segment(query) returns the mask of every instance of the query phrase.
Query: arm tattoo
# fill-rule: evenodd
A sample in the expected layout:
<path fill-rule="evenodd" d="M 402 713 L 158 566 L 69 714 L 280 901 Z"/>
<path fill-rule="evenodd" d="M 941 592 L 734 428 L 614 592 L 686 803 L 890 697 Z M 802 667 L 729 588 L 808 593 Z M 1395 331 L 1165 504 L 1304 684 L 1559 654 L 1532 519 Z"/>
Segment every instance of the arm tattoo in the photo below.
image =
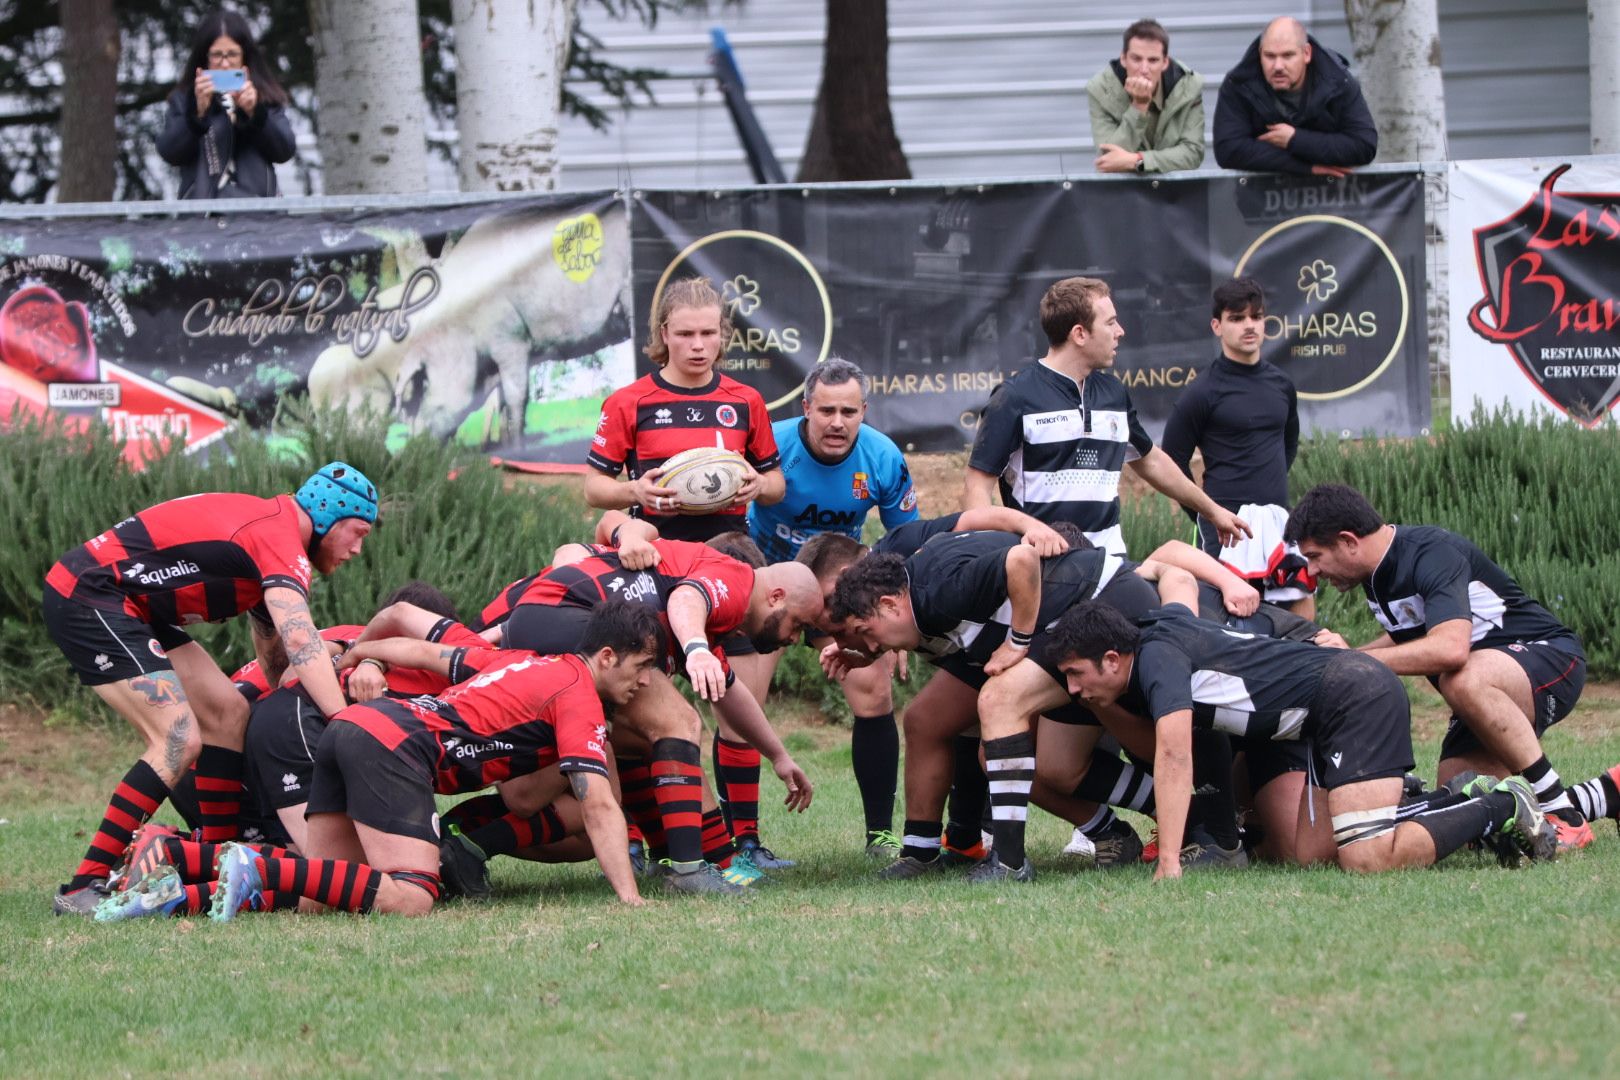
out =
<path fill-rule="evenodd" d="M 273 599 L 267 598 L 266 602 L 275 616 L 280 639 L 289 665 L 299 667 L 325 654 L 325 647 L 314 626 L 305 600 L 293 592 L 288 600 L 278 595 Z"/>
<path fill-rule="evenodd" d="M 589 774 L 575 772 L 566 773 L 574 797 L 583 804 L 586 799 L 589 788 Z"/>

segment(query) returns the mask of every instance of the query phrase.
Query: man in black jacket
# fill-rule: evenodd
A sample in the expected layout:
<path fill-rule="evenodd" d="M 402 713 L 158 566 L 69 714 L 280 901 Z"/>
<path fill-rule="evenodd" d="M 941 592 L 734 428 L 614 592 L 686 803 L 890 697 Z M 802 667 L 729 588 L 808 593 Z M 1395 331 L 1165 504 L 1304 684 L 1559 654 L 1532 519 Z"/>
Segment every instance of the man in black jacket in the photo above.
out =
<path fill-rule="evenodd" d="M 1377 151 L 1377 131 L 1360 87 L 1343 56 L 1319 46 L 1298 20 L 1286 17 L 1273 20 L 1226 77 L 1220 88 L 1213 129 L 1216 162 L 1223 168 L 1311 175 L 1345 176 L 1352 167 L 1370 164 Z"/>

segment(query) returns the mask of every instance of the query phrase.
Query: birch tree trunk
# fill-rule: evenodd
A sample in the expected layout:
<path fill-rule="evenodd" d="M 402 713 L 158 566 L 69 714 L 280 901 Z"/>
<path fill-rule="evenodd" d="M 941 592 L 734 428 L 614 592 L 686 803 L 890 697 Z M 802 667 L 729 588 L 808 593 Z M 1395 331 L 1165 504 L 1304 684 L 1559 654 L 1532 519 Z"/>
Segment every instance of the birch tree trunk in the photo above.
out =
<path fill-rule="evenodd" d="M 308 0 L 316 65 L 315 89 L 320 106 L 318 119 L 324 190 L 327 194 L 410 193 L 427 189 L 427 157 L 420 29 L 416 0 L 368 0 L 364 3 L 348 3 L 341 0 Z"/>
<path fill-rule="evenodd" d="M 1441 75 L 1441 53 L 1436 0 L 1344 0 L 1360 82 L 1379 132 L 1378 160 L 1385 162 L 1439 161 L 1447 158 L 1444 93 Z"/>
<path fill-rule="evenodd" d="M 114 196 L 117 140 L 117 82 L 121 37 L 113 0 L 60 0 L 62 91 L 62 103 L 59 133 L 61 151 L 57 196 L 59 202 L 110 201 Z"/>
<path fill-rule="evenodd" d="M 452 0 L 456 61 L 456 90 L 460 185 L 466 191 L 532 191 L 555 189 L 558 177 L 557 143 L 562 81 L 577 0 Z"/>
<path fill-rule="evenodd" d="M 1620 0 L 1588 0 L 1590 73 L 1591 153 L 1596 154 L 1620 154 Z"/>

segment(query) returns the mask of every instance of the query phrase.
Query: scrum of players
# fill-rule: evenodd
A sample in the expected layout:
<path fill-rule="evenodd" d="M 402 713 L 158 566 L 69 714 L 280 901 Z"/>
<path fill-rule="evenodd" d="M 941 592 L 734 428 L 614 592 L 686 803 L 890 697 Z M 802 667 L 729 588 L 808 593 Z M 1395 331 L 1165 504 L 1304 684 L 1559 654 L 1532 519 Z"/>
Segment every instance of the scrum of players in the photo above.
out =
<path fill-rule="evenodd" d="M 669 284 L 651 312 L 648 354 L 658 369 L 608 397 L 588 455 L 584 498 L 603 513 L 589 542 L 566 544 L 464 621 L 430 584 L 406 582 L 362 623 L 316 628 L 307 603 L 312 573 L 333 574 L 380 524 L 378 490 L 354 467 L 333 461 L 289 495 L 201 494 L 142 510 L 64 555 L 45 577 L 44 625 L 80 679 L 142 734 L 147 748 L 116 786 L 82 860 L 52 900 L 55 912 L 99 919 L 302 910 L 425 914 L 446 896 L 489 897 L 492 860 L 595 861 L 620 902 L 640 906 L 644 890 L 741 897 L 795 865 L 763 842 L 760 774 L 768 760 L 789 811 L 809 810 L 815 789 L 768 720 L 768 693 L 781 647 L 807 642 L 853 712 L 852 763 L 864 815 L 858 841 L 886 882 L 958 874 L 973 884 L 1034 881 L 1024 833 L 1031 803 L 1073 825 L 1067 862 L 1105 870 L 1145 862 L 1159 879 L 1276 861 L 1373 871 L 1431 864 L 1470 844 L 1513 867 L 1588 846 L 1594 820 L 1620 817 L 1620 767 L 1566 787 L 1539 740 L 1577 704 L 1586 668 L 1579 640 L 1467 539 L 1437 526 L 1390 524 L 1353 488 L 1321 484 L 1290 505 L 1287 475 L 1299 442 L 1292 383 L 1261 357 L 1264 294 L 1243 278 L 1215 290 L 1210 325 L 1221 351 L 1179 402 L 1160 447 L 1146 434 L 1112 365 L 1124 331 L 1105 282 L 1073 277 L 1053 284 L 1039 307 L 1049 352 L 996 387 L 983 411 L 956 513 L 925 519 L 900 448 L 865 422 L 868 377 L 851 361 L 826 359 L 805 378 L 802 415 L 771 424 L 761 394 L 716 370 L 731 328 L 714 288 L 701 277 Z M 1197 520 L 1197 544 L 1169 540 L 1137 562 L 1124 550 L 1118 488 L 1126 467 Z M 1432 789 L 1417 776 L 1403 675 L 1427 677 L 1452 711 Z M 1317 582 L 1361 591 L 1384 633 L 1356 647 L 1314 620 Z M 227 676 L 184 627 L 247 614 L 256 660 Z M 896 723 L 893 682 L 911 660 L 936 669 Z M 150 820 L 166 800 L 186 819 L 187 832 Z M 861 536 L 874 506 L 885 532 L 869 549 Z M 713 738 L 677 680 L 683 680 L 715 721 Z M 1152 819 L 1148 843 L 1116 810 Z"/>

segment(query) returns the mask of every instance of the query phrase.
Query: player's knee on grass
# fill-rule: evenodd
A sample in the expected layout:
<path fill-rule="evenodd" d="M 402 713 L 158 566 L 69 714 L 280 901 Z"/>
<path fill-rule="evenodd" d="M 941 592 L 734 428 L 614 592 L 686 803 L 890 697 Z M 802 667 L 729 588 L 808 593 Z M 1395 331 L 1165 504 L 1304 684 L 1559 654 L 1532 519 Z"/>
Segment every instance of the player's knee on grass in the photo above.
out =
<path fill-rule="evenodd" d="M 425 915 L 431 911 L 439 894 L 439 879 L 437 874 L 412 871 L 393 871 L 385 873 L 372 908 L 372 913 L 395 914 L 410 917 Z"/>
<path fill-rule="evenodd" d="M 1396 865 L 1395 846 L 1396 805 L 1341 812 L 1332 815 L 1334 841 L 1337 846 L 1339 863 L 1342 868 L 1354 872 L 1376 872 L 1389 869 Z"/>

